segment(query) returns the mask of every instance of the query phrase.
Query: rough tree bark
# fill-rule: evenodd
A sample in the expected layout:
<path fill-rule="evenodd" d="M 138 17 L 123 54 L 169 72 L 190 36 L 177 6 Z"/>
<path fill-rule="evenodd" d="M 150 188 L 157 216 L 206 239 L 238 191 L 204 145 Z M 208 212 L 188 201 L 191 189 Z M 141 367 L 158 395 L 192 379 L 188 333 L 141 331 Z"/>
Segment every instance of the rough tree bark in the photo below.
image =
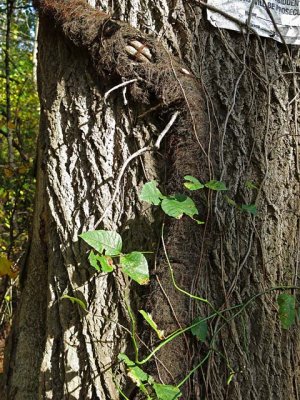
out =
<path fill-rule="evenodd" d="M 297 68 L 298 49 L 285 47 L 267 39 L 213 29 L 205 20 L 205 12 L 193 0 L 90 1 L 91 6 L 110 13 L 116 20 L 123 20 L 150 36 L 142 36 L 156 56 L 154 63 L 165 62 L 168 66 L 163 79 L 152 70 L 146 74 L 138 60 L 129 60 L 123 69 L 117 64 L 125 60 L 116 53 L 122 50 L 112 42 L 119 28 L 111 24 L 98 45 L 79 30 L 88 27 L 80 13 L 80 1 L 60 2 L 47 0 L 48 13 L 42 11 L 39 38 L 39 90 L 41 102 L 41 127 L 38 148 L 38 182 L 31 245 L 22 279 L 23 286 L 19 310 L 12 332 L 6 366 L 6 399 L 119 399 L 113 377 L 120 371 L 115 359 L 120 351 L 130 351 L 130 338 L 120 325 L 130 326 L 123 298 L 125 283 L 121 275 L 94 274 L 88 266 L 86 248 L 78 238 L 78 234 L 93 227 L 110 201 L 117 174 L 127 156 L 155 139 L 176 107 L 182 108 L 181 120 L 166 139 L 165 151 L 154 155 L 149 153 L 130 165 L 125 175 L 117 201 L 111 207 L 100 227 L 121 232 L 129 249 L 156 250 L 160 220 L 138 200 L 138 193 L 143 183 L 155 177 L 163 182 L 168 193 L 182 190 L 183 175 L 193 175 L 204 181 L 220 179 L 229 187 L 228 197 L 207 191 L 196 199 L 205 226 L 199 226 L 186 219 L 166 222 L 164 242 L 178 284 L 187 291 L 207 299 L 220 310 L 248 301 L 251 297 L 277 286 L 298 284 L 299 223 L 298 103 Z M 208 340 L 204 344 L 194 343 L 188 334 L 162 349 L 157 355 L 162 364 L 150 364 L 149 371 L 166 382 L 176 384 L 210 352 L 207 360 L 182 387 L 185 399 L 297 399 L 299 388 L 299 336 L 296 327 L 284 332 L 280 327 L 276 312 L 276 292 L 269 292 L 251 301 L 237 316 L 235 309 L 225 313 L 228 322 L 217 316 L 209 322 Z M 152 270 L 154 276 L 150 287 L 144 294 L 133 285 L 133 307 L 141 305 L 153 314 L 154 320 L 168 333 L 191 322 L 197 316 L 209 316 L 213 311 L 203 303 L 194 301 L 175 290 L 170 280 L 165 253 L 161 244 Z M 145 80 L 128 88 L 128 105 L 124 105 L 121 89 L 104 101 L 105 91 L 136 74 Z M 64 294 L 74 295 L 87 301 L 89 311 L 87 315 L 60 297 Z M 229 198 L 240 204 L 257 203 L 258 216 L 243 212 L 231 204 Z M 120 384 L 132 399 L 138 396 L 122 377 Z M 141 333 L 150 348 L 153 340 L 150 333 Z M 57 10 L 58 4 L 68 4 L 68 13 Z M 186 77 L 178 60 L 193 74 Z M 137 32 L 119 29 L 132 39 Z M 103 54 L 107 51 L 116 51 L 108 61 Z M 249 189 L 248 181 L 255 182 L 257 189 Z M 234 372 L 233 380 L 228 386 L 226 380 Z M 80 23 L 73 27 L 76 17 Z M 165 55 L 176 54 L 177 59 Z M 172 99 L 172 91 L 179 91 Z"/>

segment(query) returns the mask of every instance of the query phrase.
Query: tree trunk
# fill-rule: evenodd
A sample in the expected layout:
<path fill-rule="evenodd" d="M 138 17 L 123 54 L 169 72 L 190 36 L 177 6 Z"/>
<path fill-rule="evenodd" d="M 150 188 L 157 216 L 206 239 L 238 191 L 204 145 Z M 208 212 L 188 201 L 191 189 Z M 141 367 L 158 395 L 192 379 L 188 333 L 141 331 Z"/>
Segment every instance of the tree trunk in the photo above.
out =
<path fill-rule="evenodd" d="M 186 75 L 171 57 L 165 61 L 171 65 L 165 79 L 169 79 L 170 91 L 180 89 L 185 105 L 176 128 L 165 140 L 164 150 L 157 154 L 149 153 L 132 163 L 126 171 L 116 201 L 110 205 L 118 172 L 130 154 L 154 141 L 168 121 L 168 115 L 179 106 L 165 87 L 159 103 L 143 97 L 138 86 L 128 91 L 126 106 L 120 88 L 104 100 L 104 94 L 124 77 L 128 79 L 128 68 L 110 74 L 102 52 L 97 65 L 95 46 L 84 46 L 86 32 L 82 32 L 81 39 L 74 45 L 74 28 L 68 16 L 57 13 L 57 24 L 53 23 L 53 10 L 47 15 L 41 13 L 39 40 L 39 91 L 41 102 L 41 126 L 38 147 L 38 167 L 36 203 L 30 249 L 22 279 L 22 290 L 19 311 L 14 323 L 6 366 L 6 398 L 26 400 L 42 399 L 119 399 L 116 382 L 132 398 L 139 398 L 125 379 L 117 359 L 119 352 L 131 352 L 130 336 L 123 327 L 130 328 L 124 297 L 126 285 L 122 274 L 94 274 L 87 263 L 87 248 L 78 237 L 79 233 L 94 228 L 106 208 L 110 206 L 100 227 L 120 232 L 128 249 L 156 251 L 161 218 L 137 198 L 143 183 L 155 177 L 164 183 L 167 194 L 182 190 L 183 175 L 193 175 L 204 182 L 214 179 L 223 181 L 230 190 L 225 194 L 204 189 L 194 196 L 205 224 L 198 225 L 190 219 L 166 220 L 164 237 L 152 266 L 153 278 L 145 294 L 131 284 L 133 309 L 144 308 L 151 313 L 158 326 L 168 333 L 188 325 L 198 316 L 209 317 L 217 309 L 218 313 L 208 321 L 208 337 L 204 343 L 195 343 L 191 334 L 182 335 L 157 353 L 158 361 L 149 365 L 148 370 L 155 378 L 174 385 L 185 382 L 180 388 L 185 399 L 298 399 L 299 383 L 298 331 L 294 327 L 287 331 L 281 329 L 277 315 L 275 287 L 298 285 L 299 224 L 298 101 L 297 70 L 298 49 L 285 47 L 270 40 L 214 29 L 205 21 L 205 13 L 191 1 L 146 1 L 134 2 L 122 1 L 90 1 L 91 5 L 110 12 L 116 20 L 124 20 L 152 37 L 148 39 L 152 50 L 163 44 L 183 62 L 192 75 Z M 186 291 L 209 301 L 213 308 L 176 290 L 171 280 L 167 256 L 173 269 L 177 284 Z M 60 299 L 65 294 L 85 300 L 88 306 L 87 314 L 67 300 Z M 141 335 L 150 348 L 156 340 L 140 322 Z M 242 206 L 256 203 L 258 215 L 242 211 Z M 148 82 L 160 85 L 154 71 Z M 132 60 L 134 66 L 140 74 L 140 64 Z M 61 33 L 64 17 L 69 20 Z M 115 56 L 111 64 L 124 60 Z M 103 38 L 103 48 L 111 40 Z M 156 96 L 160 89 L 151 89 Z M 184 379 L 194 369 L 190 379 Z M 135 96 L 144 100 L 137 103 Z"/>

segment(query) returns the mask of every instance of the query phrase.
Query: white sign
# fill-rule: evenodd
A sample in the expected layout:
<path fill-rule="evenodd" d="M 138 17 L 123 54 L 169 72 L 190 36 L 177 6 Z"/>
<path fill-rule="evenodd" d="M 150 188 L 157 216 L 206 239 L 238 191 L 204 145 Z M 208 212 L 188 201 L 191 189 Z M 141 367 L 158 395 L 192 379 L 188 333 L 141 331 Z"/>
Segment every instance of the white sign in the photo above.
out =
<path fill-rule="evenodd" d="M 250 17 L 250 25 L 260 36 L 269 37 L 281 42 L 281 38 L 276 29 L 273 22 L 268 13 L 266 4 L 284 40 L 288 44 L 293 44 L 300 45 L 300 0 L 266 0 L 265 2 L 262 0 L 207 0 L 207 4 L 212 6 L 235 18 L 245 24 L 248 20 L 252 4 L 254 3 Z M 241 25 L 237 24 L 225 16 L 219 13 L 208 10 L 208 20 L 216 27 L 241 31 Z"/>

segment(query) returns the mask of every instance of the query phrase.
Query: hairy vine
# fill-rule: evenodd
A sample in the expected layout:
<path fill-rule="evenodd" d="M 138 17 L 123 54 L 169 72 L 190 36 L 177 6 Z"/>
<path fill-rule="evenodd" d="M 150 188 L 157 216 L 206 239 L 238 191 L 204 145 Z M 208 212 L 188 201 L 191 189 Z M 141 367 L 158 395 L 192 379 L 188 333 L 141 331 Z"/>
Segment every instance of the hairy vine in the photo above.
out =
<path fill-rule="evenodd" d="M 77 46 L 87 49 L 93 63 L 95 70 L 100 78 L 106 81 L 107 85 L 125 81 L 134 80 L 129 88 L 132 101 L 144 104 L 151 111 L 153 107 L 158 113 L 166 114 L 180 109 L 181 115 L 179 124 L 182 130 L 187 130 L 192 123 L 197 128 L 197 120 L 202 98 L 198 80 L 178 58 L 172 55 L 164 46 L 151 36 L 142 33 L 125 22 L 114 20 L 110 15 L 92 7 L 82 0 L 66 1 L 37 0 L 33 3 L 38 9 L 41 16 L 52 18 L 67 38 Z"/>

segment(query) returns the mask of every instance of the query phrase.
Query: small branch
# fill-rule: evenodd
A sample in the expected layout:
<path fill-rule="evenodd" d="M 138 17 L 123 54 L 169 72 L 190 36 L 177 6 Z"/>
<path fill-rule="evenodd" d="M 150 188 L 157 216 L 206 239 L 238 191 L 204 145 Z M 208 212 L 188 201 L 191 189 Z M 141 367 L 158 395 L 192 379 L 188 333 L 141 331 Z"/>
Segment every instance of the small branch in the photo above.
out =
<path fill-rule="evenodd" d="M 176 120 L 179 114 L 179 111 L 176 111 L 172 116 L 169 122 L 163 131 L 161 132 L 153 146 L 147 146 L 140 149 L 131 155 L 124 163 L 118 175 L 116 182 L 114 191 L 111 199 L 109 203 L 105 209 L 100 219 L 96 223 L 94 229 L 96 229 L 103 220 L 112 204 L 113 204 L 116 198 L 122 178 L 127 168 L 131 161 L 145 153 L 149 151 L 155 151 L 159 149 L 162 140 L 168 132 Z"/>
<path fill-rule="evenodd" d="M 104 94 L 104 102 L 106 102 L 107 97 L 114 91 L 122 87 L 124 87 L 130 84 L 131 83 L 136 82 L 138 79 L 135 78 L 135 79 L 130 80 L 117 85 L 112 88 Z"/>
<path fill-rule="evenodd" d="M 126 97 L 127 87 L 124 87 L 122 91 L 124 104 L 126 107 L 128 104 L 128 102 Z"/>
<path fill-rule="evenodd" d="M 5 47 L 5 57 L 4 61 L 5 67 L 5 72 L 6 82 L 5 86 L 6 90 L 5 89 L 6 97 L 6 113 L 7 117 L 6 122 L 7 131 L 8 153 L 8 163 L 12 166 L 14 162 L 13 143 L 13 135 L 11 130 L 9 126 L 11 119 L 11 94 L 10 77 L 11 73 L 10 66 L 10 58 L 11 36 L 11 27 L 13 15 L 14 4 L 14 0 L 7 0 L 6 19 L 6 24 Z"/>
<path fill-rule="evenodd" d="M 17 141 L 13 139 L 12 144 L 14 148 L 18 151 L 21 157 L 24 162 L 28 162 L 29 160 L 28 156 L 25 153 L 22 148 L 18 143 Z M 0 129 L 0 134 L 2 134 L 6 139 L 8 138 L 8 134 L 2 129 Z"/>
<path fill-rule="evenodd" d="M 169 122 L 165 128 L 160 134 L 157 139 L 153 147 L 156 149 L 159 149 L 160 147 L 161 142 L 164 137 L 168 132 L 176 120 L 179 114 L 179 111 L 176 111 L 171 118 Z"/>

